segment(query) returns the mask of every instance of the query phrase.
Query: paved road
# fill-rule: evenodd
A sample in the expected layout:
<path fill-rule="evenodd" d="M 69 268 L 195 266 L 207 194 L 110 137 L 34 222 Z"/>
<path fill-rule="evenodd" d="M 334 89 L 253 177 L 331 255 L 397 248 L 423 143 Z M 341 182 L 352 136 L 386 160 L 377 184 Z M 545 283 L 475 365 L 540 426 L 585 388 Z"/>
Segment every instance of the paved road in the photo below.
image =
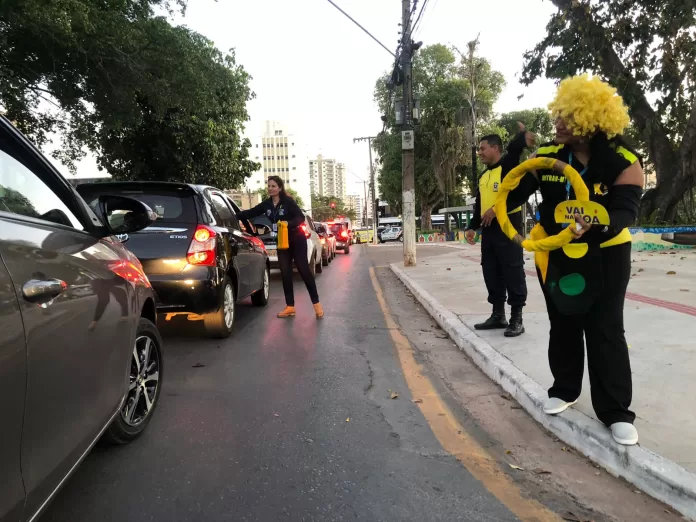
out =
<path fill-rule="evenodd" d="M 262 310 L 240 305 L 235 334 L 225 342 L 209 341 L 191 334 L 182 339 L 180 331 L 166 332 L 165 384 L 158 410 L 144 437 L 128 447 L 99 448 L 90 455 L 47 512 L 46 521 L 163 521 L 382 520 L 505 521 L 517 519 L 438 443 L 416 405 L 407 400 L 389 400 L 388 389 L 401 390 L 406 398 L 407 387 L 368 272 L 370 263 L 363 248 L 355 248 L 349 256 L 340 255 L 317 280 L 326 313 L 324 320 L 317 323 L 301 281 L 296 281 L 298 318 L 280 321 L 274 315 L 284 305 L 277 276 L 269 308 Z"/>
<path fill-rule="evenodd" d="M 166 346 L 164 387 L 158 410 L 143 438 L 126 447 L 99 447 L 89 456 L 49 508 L 43 520 L 56 522 L 311 521 L 548 521 L 552 520 L 615 521 L 635 520 L 666 521 L 677 520 L 667 509 L 607 475 L 551 438 L 463 356 L 415 302 L 386 266 L 402 257 L 397 246 L 355 247 L 349 256 L 340 255 L 316 280 L 327 316 L 317 323 L 302 282 L 296 277 L 298 318 L 280 321 L 274 316 L 284 305 L 278 274 L 274 276 L 270 307 L 262 309 L 239 305 L 235 335 L 223 342 L 204 339 L 197 324 L 188 322 L 164 329 Z M 449 251 L 438 247 L 418 247 L 419 260 Z"/>

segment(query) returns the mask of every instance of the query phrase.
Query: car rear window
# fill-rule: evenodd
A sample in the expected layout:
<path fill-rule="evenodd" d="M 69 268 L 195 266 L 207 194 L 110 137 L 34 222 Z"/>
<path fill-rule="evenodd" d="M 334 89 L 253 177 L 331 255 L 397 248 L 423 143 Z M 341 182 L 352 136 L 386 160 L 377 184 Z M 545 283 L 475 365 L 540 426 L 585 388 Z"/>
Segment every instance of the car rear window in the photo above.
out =
<path fill-rule="evenodd" d="M 332 232 L 333 233 L 336 235 L 340 234 L 341 230 L 342 232 L 344 228 L 344 225 L 339 223 L 340 224 L 333 224 L 329 225 Z"/>
<path fill-rule="evenodd" d="M 158 216 L 157 223 L 166 223 L 170 222 L 183 223 L 196 223 L 197 219 L 193 197 L 190 193 L 177 191 L 117 189 L 113 190 L 107 188 L 101 190 L 91 188 L 78 190 L 90 206 L 94 205 L 101 194 L 111 194 L 129 197 L 136 199 L 149 206 Z"/>

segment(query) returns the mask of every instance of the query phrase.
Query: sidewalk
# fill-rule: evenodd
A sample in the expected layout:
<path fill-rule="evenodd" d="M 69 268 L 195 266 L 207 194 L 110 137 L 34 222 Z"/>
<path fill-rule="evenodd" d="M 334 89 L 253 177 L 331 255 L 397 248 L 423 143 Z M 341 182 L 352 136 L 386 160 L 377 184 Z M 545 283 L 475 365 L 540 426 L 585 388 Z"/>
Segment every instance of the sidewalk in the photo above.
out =
<path fill-rule="evenodd" d="M 417 267 L 404 269 L 402 264 L 391 265 L 393 270 L 463 351 L 550 431 L 614 474 L 622 477 L 696 521 L 696 408 L 693 403 L 696 392 L 696 342 L 692 333 L 696 324 L 696 251 L 660 252 L 633 252 L 633 271 L 625 312 L 626 334 L 630 348 L 634 390 L 632 408 L 637 414 L 636 426 L 640 435 L 640 445 L 631 448 L 616 445 L 607 429 L 597 421 L 591 406 L 587 370 L 582 396 L 575 407 L 556 417 L 544 415 L 542 405 L 552 381 L 547 359 L 548 325 L 544 302 L 530 253 L 525 255 L 529 298 L 525 313 L 525 335 L 515 339 L 505 339 L 501 331 L 475 332 L 472 325 L 487 318 L 490 311 L 480 265 L 480 250 L 478 246 L 442 245 L 443 255 L 424 259 Z"/>

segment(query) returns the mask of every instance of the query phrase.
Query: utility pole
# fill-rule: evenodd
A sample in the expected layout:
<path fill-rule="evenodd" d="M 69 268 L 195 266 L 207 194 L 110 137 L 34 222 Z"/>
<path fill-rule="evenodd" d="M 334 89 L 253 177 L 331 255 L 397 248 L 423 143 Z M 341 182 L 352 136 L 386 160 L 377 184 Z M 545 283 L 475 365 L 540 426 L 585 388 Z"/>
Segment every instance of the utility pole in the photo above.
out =
<path fill-rule="evenodd" d="M 372 140 L 377 138 L 373 136 L 368 137 L 353 138 L 353 143 L 367 141 L 369 150 L 370 172 L 370 184 L 372 195 L 373 221 L 373 244 L 378 245 L 377 234 L 377 211 L 376 196 L 375 175 L 374 166 L 372 158 Z"/>
<path fill-rule="evenodd" d="M 416 266 L 416 242 L 415 203 L 415 176 L 414 153 L 413 108 L 412 75 L 412 62 L 413 52 L 421 46 L 412 42 L 410 22 L 411 16 L 411 0 L 402 0 L 402 40 L 401 63 L 403 75 L 403 114 L 402 137 L 402 192 L 403 201 L 402 208 L 403 232 L 403 245 L 404 267 Z"/>
<path fill-rule="evenodd" d="M 368 221 L 368 209 L 367 188 L 367 182 L 363 181 L 364 191 L 364 197 L 363 222 L 363 227 L 367 229 Z"/>

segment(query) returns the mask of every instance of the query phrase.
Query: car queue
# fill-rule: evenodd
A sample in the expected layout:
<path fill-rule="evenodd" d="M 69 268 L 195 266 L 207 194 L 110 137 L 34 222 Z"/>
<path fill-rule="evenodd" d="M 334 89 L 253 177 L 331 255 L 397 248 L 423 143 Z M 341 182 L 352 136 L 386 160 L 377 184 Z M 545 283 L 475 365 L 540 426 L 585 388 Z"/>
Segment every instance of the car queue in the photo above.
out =
<path fill-rule="evenodd" d="M 36 520 L 96 443 L 101 440 L 126 445 L 144 432 L 158 405 L 165 367 L 164 346 L 157 326 L 178 316 L 204 323 L 206 334 L 221 339 L 233 333 L 238 302 L 248 298 L 258 308 L 269 304 L 271 269 L 277 267 L 277 241 L 268 223 L 236 219 L 241 209 L 219 188 L 182 183 L 138 182 L 86 183 L 73 187 L 41 152 L 6 119 L 0 115 L 0 415 L 4 421 L 0 439 L 0 474 L 5 482 L 0 497 L 0 522 Z M 329 224 L 316 222 L 308 214 L 301 226 L 307 242 L 312 277 L 331 265 L 346 234 L 337 237 Z"/>

